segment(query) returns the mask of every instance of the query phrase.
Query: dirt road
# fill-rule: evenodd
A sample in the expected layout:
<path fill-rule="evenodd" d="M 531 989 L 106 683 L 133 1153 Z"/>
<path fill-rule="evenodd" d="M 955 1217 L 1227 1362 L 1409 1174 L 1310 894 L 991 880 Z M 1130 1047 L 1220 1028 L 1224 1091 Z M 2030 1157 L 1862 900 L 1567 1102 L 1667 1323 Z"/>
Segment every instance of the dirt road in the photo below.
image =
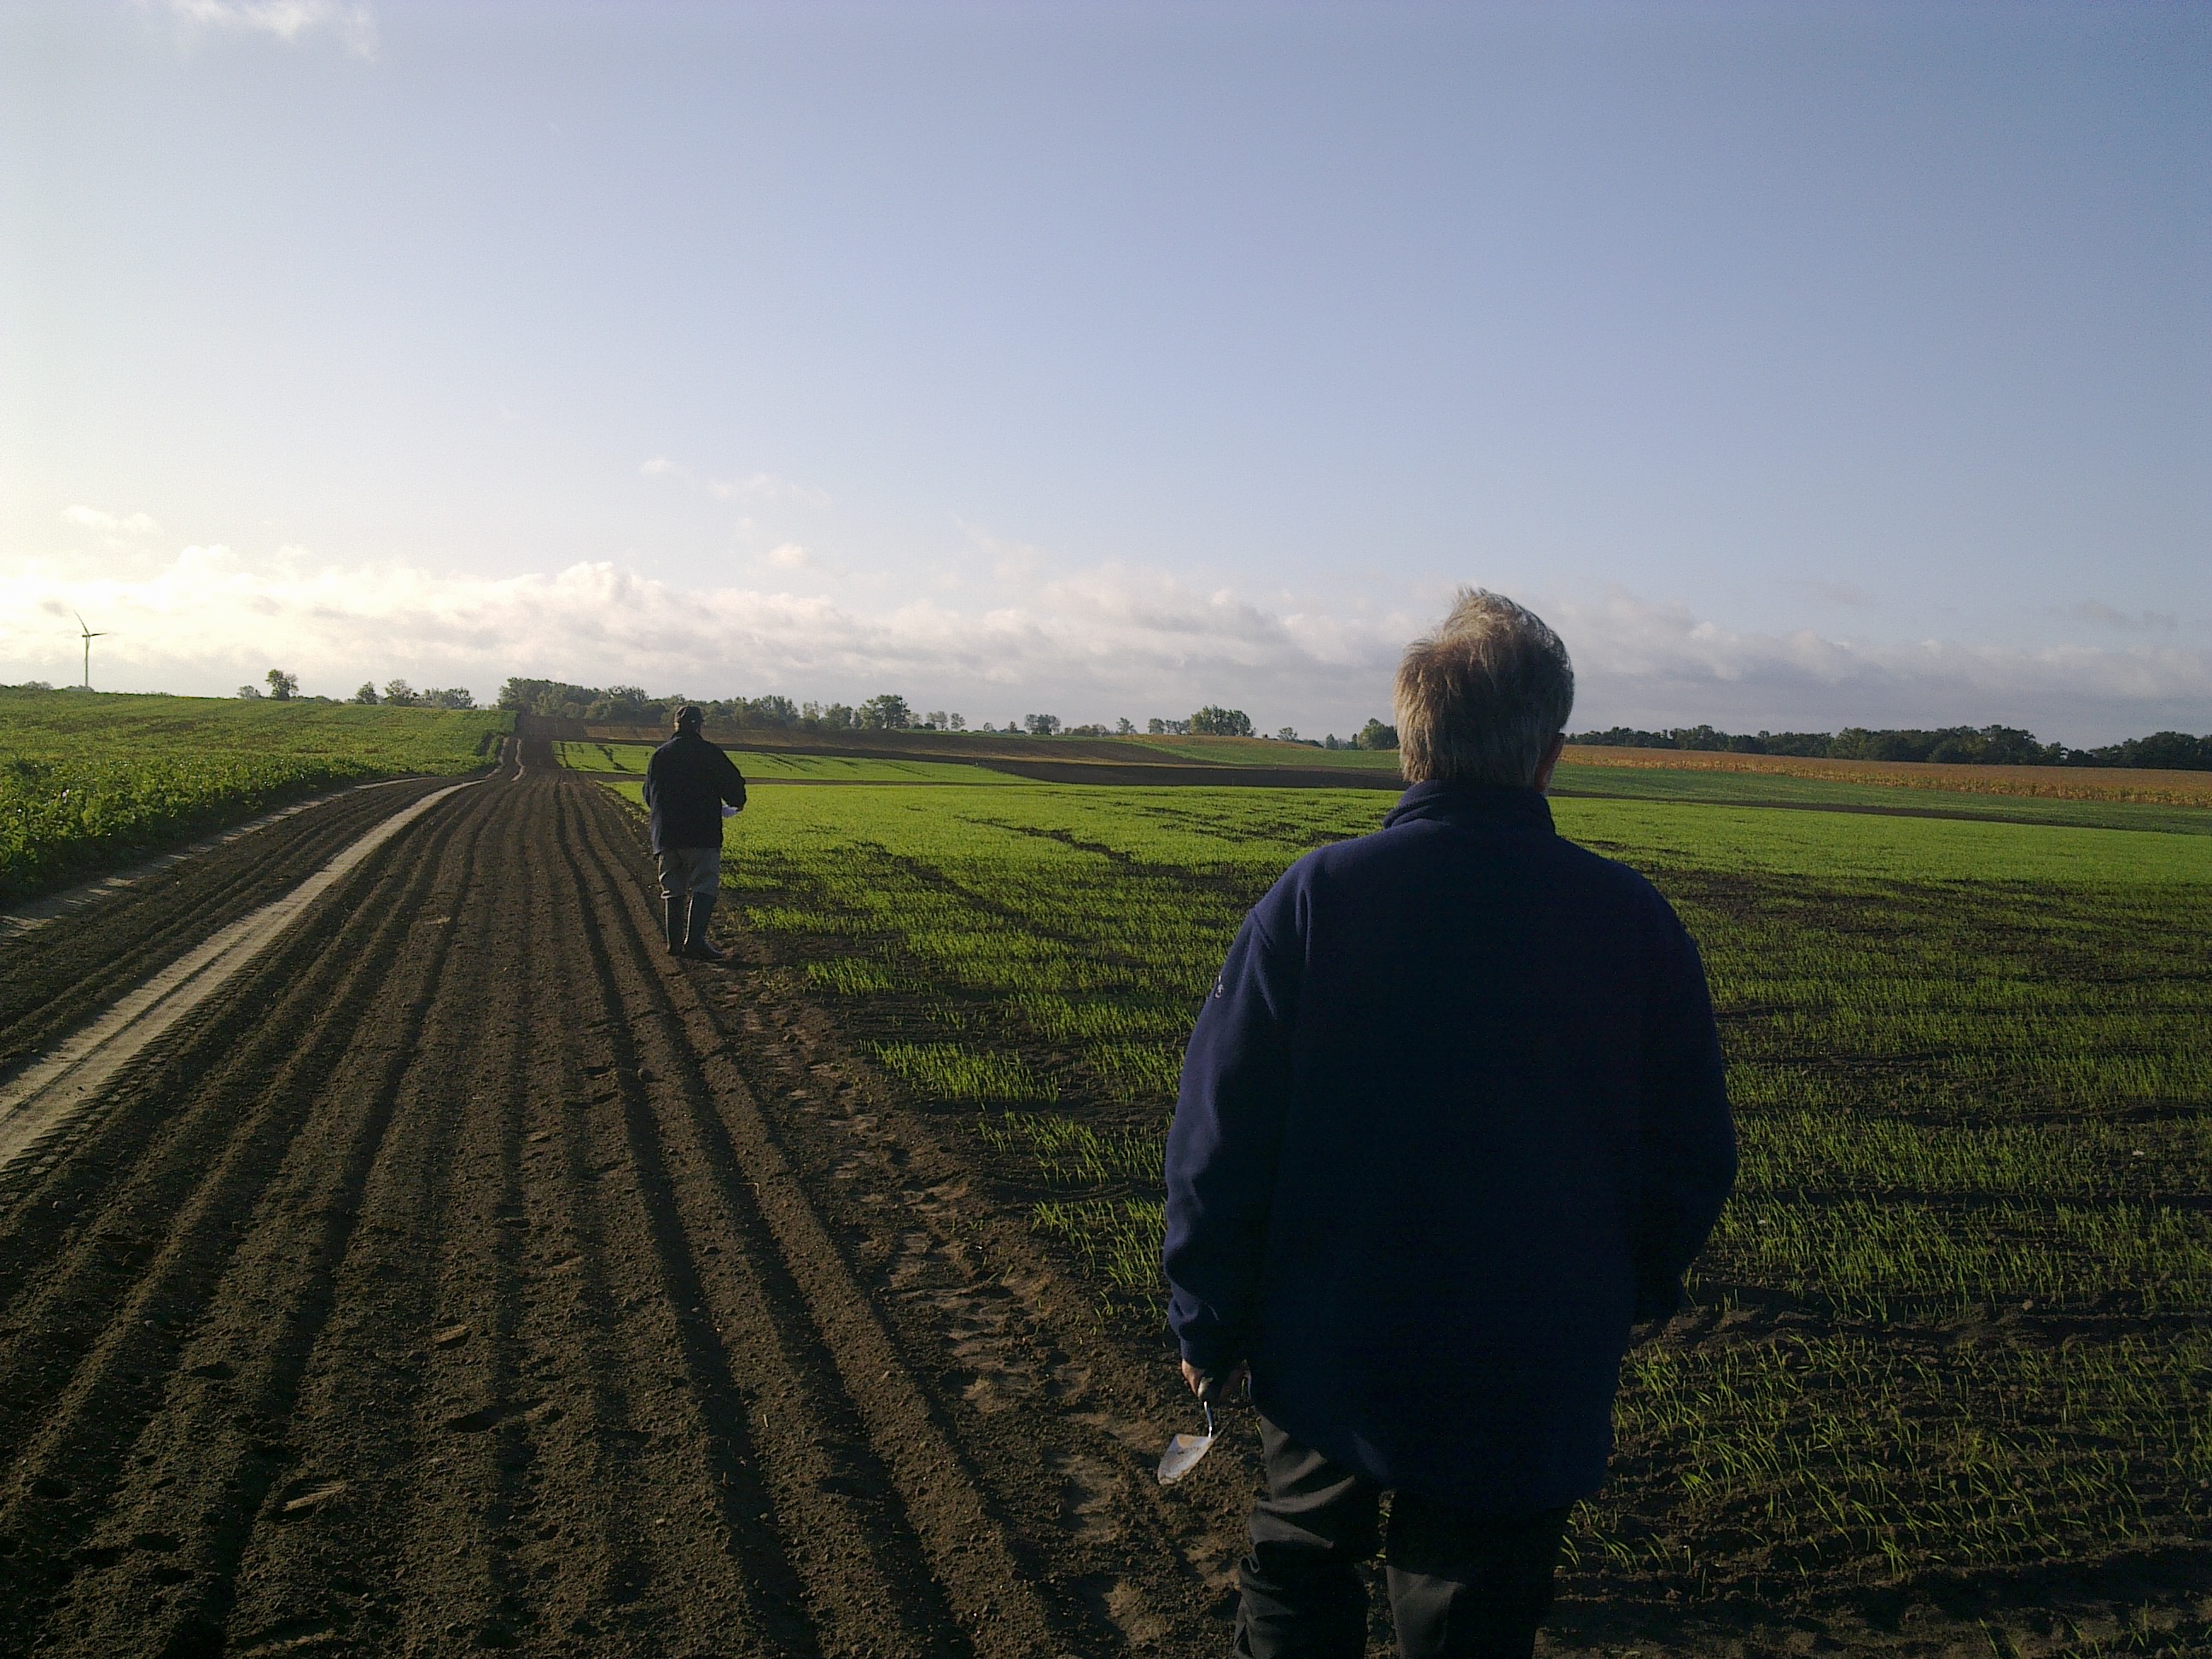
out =
<path fill-rule="evenodd" d="M 1249 1464 L 1226 1453 L 1167 1495 L 1148 1470 L 1179 1409 L 1160 1377 L 1088 1340 L 1086 1304 L 983 1200 L 939 1126 L 892 1102 L 773 969 L 674 963 L 659 948 L 638 824 L 602 790 L 557 773 L 540 744 L 536 762 L 440 800 L 349 872 L 296 925 L 115 1078 L 92 1111 L 0 1176 L 0 1648 L 44 1656 L 524 1651 L 628 1655 L 1216 1653 L 1225 1647 L 1223 1589 Z M 107 908 L 5 945 L 0 1058 L 18 1066 L 170 958 L 309 870 L 411 792 L 348 797 Z"/>

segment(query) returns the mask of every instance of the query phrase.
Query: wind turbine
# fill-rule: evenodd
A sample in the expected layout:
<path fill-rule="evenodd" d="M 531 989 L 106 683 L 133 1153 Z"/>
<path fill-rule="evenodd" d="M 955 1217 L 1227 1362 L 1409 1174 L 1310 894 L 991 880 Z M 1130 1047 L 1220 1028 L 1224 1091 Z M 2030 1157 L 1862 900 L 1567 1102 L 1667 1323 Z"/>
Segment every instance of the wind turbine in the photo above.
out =
<path fill-rule="evenodd" d="M 83 644 L 84 660 L 83 684 L 84 689 L 89 690 L 89 643 L 92 638 L 105 636 L 105 631 L 94 631 L 88 629 L 80 613 L 72 612 L 79 622 Z"/>

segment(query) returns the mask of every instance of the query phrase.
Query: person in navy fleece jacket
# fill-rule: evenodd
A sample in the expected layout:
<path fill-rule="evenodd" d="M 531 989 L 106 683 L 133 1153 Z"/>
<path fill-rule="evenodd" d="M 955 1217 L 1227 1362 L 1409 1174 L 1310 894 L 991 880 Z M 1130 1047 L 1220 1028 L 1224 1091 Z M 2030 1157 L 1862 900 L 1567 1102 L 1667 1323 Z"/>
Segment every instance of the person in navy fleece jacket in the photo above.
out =
<path fill-rule="evenodd" d="M 1668 1316 L 1734 1182 L 1736 1154 L 1717 1037 L 1698 950 L 1663 897 L 1641 876 L 1559 837 L 1544 798 L 1572 701 L 1572 667 L 1557 635 L 1517 604 L 1468 590 L 1437 635 L 1409 647 L 1395 688 L 1406 793 L 1376 833 L 1319 849 L 1295 863 L 1245 919 L 1194 1028 L 1168 1146 L 1165 1270 L 1186 1379 L 1206 1398 L 1247 1374 L 1268 1474 L 1242 1570 L 1237 1653 L 1357 1656 L 1364 1650 L 1365 1590 L 1354 1565 L 1380 1550 L 1378 1496 L 1392 1492 L 1387 1579 L 1402 1654 L 1528 1655 L 1548 1605 L 1567 1509 L 1603 1482 L 1619 1366 L 1635 1325 Z"/>

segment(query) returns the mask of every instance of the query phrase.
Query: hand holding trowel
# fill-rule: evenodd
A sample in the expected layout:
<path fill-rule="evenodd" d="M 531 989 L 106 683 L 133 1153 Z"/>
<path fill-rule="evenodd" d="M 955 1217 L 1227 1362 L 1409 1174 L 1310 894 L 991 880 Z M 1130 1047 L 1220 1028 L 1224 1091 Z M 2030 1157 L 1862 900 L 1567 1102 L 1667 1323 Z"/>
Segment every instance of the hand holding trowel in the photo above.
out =
<path fill-rule="evenodd" d="M 1184 1377 L 1200 1403 L 1206 1430 L 1202 1436 L 1180 1432 L 1172 1437 L 1161 1459 L 1157 1476 L 1162 1485 L 1171 1485 L 1183 1478 L 1203 1459 L 1216 1440 L 1216 1430 L 1212 1407 L 1214 1401 L 1223 1398 L 1229 1389 L 1246 1378 L 1245 1368 L 1241 1364 L 1221 1375 L 1203 1374 L 1186 1360 L 1182 1366 Z"/>

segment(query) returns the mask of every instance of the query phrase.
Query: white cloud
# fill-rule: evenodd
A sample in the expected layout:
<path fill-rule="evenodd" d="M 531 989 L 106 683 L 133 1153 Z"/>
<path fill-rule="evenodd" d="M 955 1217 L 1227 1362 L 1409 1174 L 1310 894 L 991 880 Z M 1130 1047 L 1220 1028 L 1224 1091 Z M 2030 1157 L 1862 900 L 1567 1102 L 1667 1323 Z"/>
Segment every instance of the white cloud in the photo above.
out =
<path fill-rule="evenodd" d="M 827 509 L 834 505 L 833 498 L 826 491 L 759 471 L 743 479 L 734 481 L 704 478 L 666 456 L 655 456 L 641 464 L 640 471 L 645 477 L 669 478 L 687 485 L 720 501 L 785 501 L 817 509 Z"/>
<path fill-rule="evenodd" d="M 2175 614 L 2148 611 L 2129 614 L 2095 599 L 2084 599 L 2065 608 L 2063 614 L 2069 618 L 2125 632 L 2137 632 L 2151 630 L 2174 631 L 2179 626 L 2179 619 Z"/>
<path fill-rule="evenodd" d="M 2177 642 L 2113 648 L 2076 645 L 1985 646 L 1936 639 L 1900 642 L 1838 640 L 1806 629 L 1778 634 L 1735 630 L 1694 616 L 1683 605 L 1650 601 L 1617 588 L 1596 600 L 1540 606 L 1569 643 L 1578 668 L 1577 726 L 1622 724 L 1649 727 L 1708 722 L 1725 729 L 1832 729 L 1844 725 L 1911 726 L 2003 723 L 2081 744 L 2171 726 L 2201 731 L 2212 726 L 2212 652 Z"/>
<path fill-rule="evenodd" d="M 813 562 L 806 549 L 797 544 L 787 543 L 778 545 L 762 556 L 765 562 L 780 568 L 790 570 L 804 569 Z"/>
<path fill-rule="evenodd" d="M 374 58 L 378 44 L 377 21 L 372 7 L 360 0 L 167 0 L 167 11 L 188 30 L 266 33 L 291 45 L 316 32 L 330 30 L 347 52 L 365 60 Z"/>
<path fill-rule="evenodd" d="M 155 520 L 143 512 L 118 514 L 79 504 L 67 508 L 59 515 L 64 521 L 81 527 L 101 532 L 108 534 L 140 536 L 158 533 L 159 526 Z"/>
<path fill-rule="evenodd" d="M 1249 597 L 1134 567 L 1110 563 L 1000 588 L 993 600 L 961 609 L 938 599 L 877 608 L 788 587 L 805 553 L 787 543 L 758 585 L 684 588 L 606 561 L 507 579 L 445 574 L 404 565 L 339 567 L 294 550 L 250 562 L 221 547 L 189 547 L 148 576 L 81 579 L 82 561 L 0 561 L 0 680 L 61 678 L 77 653 L 71 606 L 104 631 L 107 684 L 220 692 L 277 664 L 302 674 L 309 690 L 342 695 L 365 678 L 465 684 L 486 696 L 510 673 L 691 691 L 854 699 L 884 690 L 995 721 L 1043 711 L 1073 720 L 1181 714 L 1207 701 L 1244 708 L 1262 727 L 1344 732 L 1388 709 L 1389 680 L 1401 644 L 1436 618 L 1424 611 Z M 1840 725 L 2015 724 L 2076 744 L 2167 727 L 2212 730 L 2212 653 L 2168 640 L 2120 647 L 1984 647 L 1941 641 L 1884 643 L 1733 630 L 1674 605 L 1616 591 L 1590 598 L 1526 596 L 1565 635 L 1578 665 L 1577 726 L 1711 723 L 1733 729 L 1832 729 Z"/>

